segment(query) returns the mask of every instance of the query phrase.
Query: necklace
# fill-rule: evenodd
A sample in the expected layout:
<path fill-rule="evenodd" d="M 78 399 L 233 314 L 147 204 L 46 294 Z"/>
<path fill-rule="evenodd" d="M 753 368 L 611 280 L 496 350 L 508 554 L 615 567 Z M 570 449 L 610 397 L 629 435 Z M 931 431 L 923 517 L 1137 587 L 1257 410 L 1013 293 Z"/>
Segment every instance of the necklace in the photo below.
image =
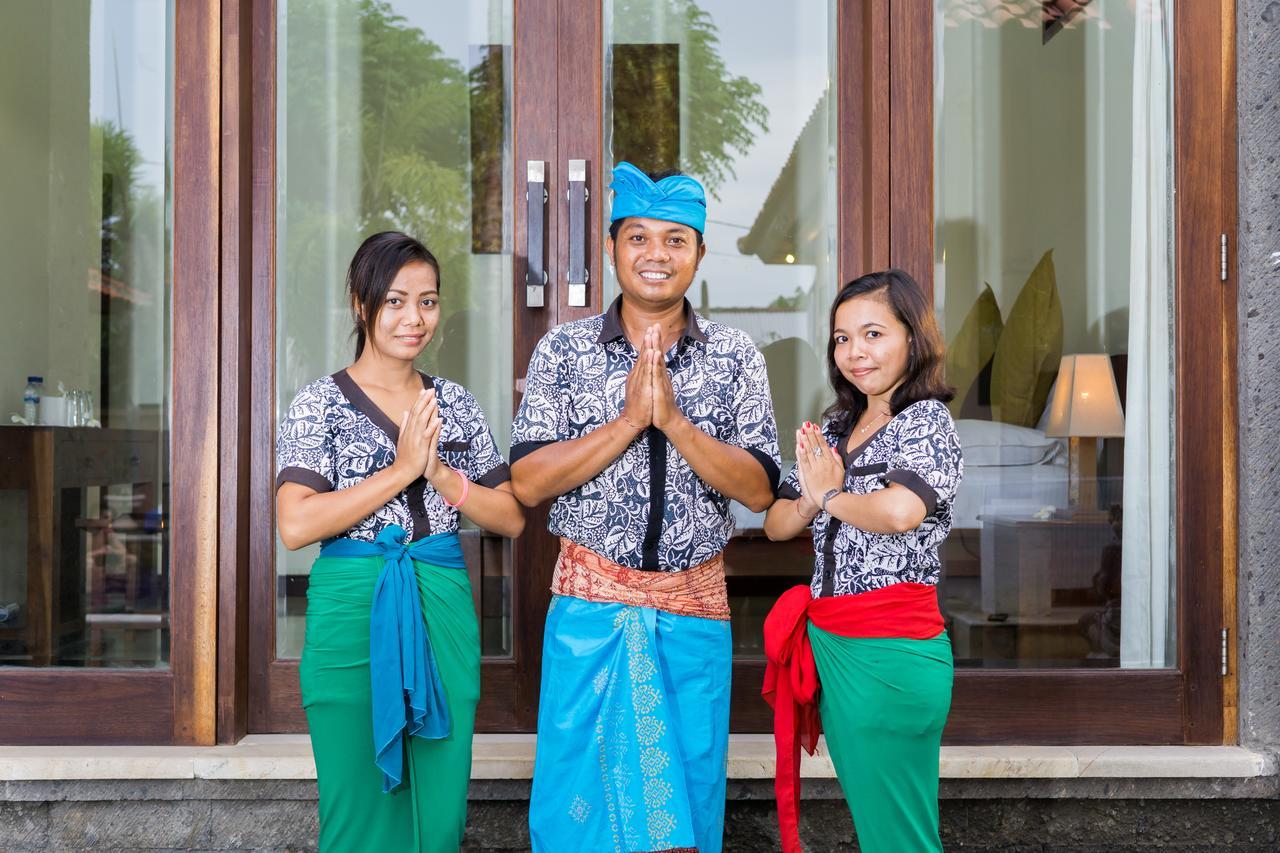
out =
<path fill-rule="evenodd" d="M 864 426 L 858 432 L 859 437 L 866 433 L 871 427 L 887 414 L 885 412 L 881 412 L 872 419 Z"/>

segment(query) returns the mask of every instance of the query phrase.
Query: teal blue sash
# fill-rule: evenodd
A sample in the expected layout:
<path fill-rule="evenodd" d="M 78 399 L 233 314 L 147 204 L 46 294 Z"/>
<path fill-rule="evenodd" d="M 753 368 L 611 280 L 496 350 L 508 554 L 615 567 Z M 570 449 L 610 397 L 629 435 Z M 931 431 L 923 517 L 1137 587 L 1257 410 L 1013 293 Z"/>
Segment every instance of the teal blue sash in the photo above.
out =
<path fill-rule="evenodd" d="M 406 545 L 407 532 L 396 524 L 383 529 L 374 543 L 339 537 L 323 543 L 321 557 L 382 557 L 383 565 L 375 585 L 370 616 L 370 662 L 375 762 L 384 774 L 383 792 L 389 792 L 401 783 L 403 775 L 403 745 L 406 735 L 438 740 L 449 735 L 451 722 L 442 684 L 423 618 L 413 560 L 443 568 L 466 569 L 457 532 L 436 534 Z"/>

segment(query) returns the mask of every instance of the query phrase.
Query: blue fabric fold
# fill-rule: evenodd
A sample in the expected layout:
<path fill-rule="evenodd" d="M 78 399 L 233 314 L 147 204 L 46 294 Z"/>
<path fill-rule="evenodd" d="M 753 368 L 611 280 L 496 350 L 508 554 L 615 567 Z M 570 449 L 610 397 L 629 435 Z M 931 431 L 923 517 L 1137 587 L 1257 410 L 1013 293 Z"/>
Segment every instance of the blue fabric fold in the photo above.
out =
<path fill-rule="evenodd" d="M 707 212 L 704 189 L 698 181 L 685 175 L 674 175 L 655 182 L 633 164 L 623 161 L 613 169 L 613 178 L 609 188 L 615 192 L 611 210 L 611 222 L 628 217 L 636 217 L 671 221 L 690 226 L 700 232 L 704 232 Z"/>
<path fill-rule="evenodd" d="M 402 783 L 405 736 L 440 739 L 450 734 L 451 722 L 443 686 L 423 618 L 413 560 L 443 568 L 466 569 L 457 532 L 436 534 L 406 545 L 407 532 L 396 524 L 382 529 L 375 542 L 340 538 L 327 541 L 321 548 L 321 557 L 382 557 L 383 565 L 375 585 L 370 616 L 370 663 L 375 763 L 383 772 L 383 792 L 389 792 Z"/>

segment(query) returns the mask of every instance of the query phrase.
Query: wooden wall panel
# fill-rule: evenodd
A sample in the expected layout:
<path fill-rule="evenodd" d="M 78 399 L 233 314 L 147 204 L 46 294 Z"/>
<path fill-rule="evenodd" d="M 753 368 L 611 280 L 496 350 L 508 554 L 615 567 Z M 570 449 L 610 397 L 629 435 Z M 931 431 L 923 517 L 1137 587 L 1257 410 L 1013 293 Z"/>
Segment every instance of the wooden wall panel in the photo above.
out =
<path fill-rule="evenodd" d="M 170 549 L 173 697 L 173 741 L 186 744 L 211 744 L 215 741 L 216 639 L 219 457 L 218 452 L 220 202 L 220 6 L 218 0 L 189 0 L 175 5 L 175 47 L 173 203 L 171 510 Z"/>
<path fill-rule="evenodd" d="M 889 181 L 890 265 L 903 269 L 913 276 L 932 298 L 933 240 L 933 24 L 932 4 L 892 2 L 889 11 L 889 135 L 890 176 Z"/>
<path fill-rule="evenodd" d="M 251 181 L 251 0 L 223 0 L 221 24 L 222 39 L 221 166 L 221 220 L 219 468 L 218 648 L 217 669 L 217 742 L 234 743 L 248 731 L 249 530 L 251 341 L 252 313 L 251 307 L 252 210 Z"/>
<path fill-rule="evenodd" d="M 1182 0 L 1175 7 L 1174 97 L 1176 210 L 1176 409 L 1177 547 L 1180 665 L 1187 681 L 1185 736 L 1188 743 L 1219 743 L 1223 737 L 1224 686 L 1221 674 L 1220 637 L 1224 622 L 1224 563 L 1234 552 L 1234 522 L 1228 523 L 1226 489 L 1234 489 L 1234 480 L 1223 473 L 1234 456 L 1235 424 L 1234 381 L 1229 395 L 1222 394 L 1223 378 L 1233 378 L 1233 368 L 1224 365 L 1236 358 L 1233 327 L 1236 308 L 1234 282 L 1220 280 L 1220 240 L 1225 234 L 1231 247 L 1235 245 L 1234 133 L 1228 138 L 1225 128 L 1234 126 L 1234 90 L 1227 86 L 1234 78 L 1234 12 L 1232 3 Z"/>

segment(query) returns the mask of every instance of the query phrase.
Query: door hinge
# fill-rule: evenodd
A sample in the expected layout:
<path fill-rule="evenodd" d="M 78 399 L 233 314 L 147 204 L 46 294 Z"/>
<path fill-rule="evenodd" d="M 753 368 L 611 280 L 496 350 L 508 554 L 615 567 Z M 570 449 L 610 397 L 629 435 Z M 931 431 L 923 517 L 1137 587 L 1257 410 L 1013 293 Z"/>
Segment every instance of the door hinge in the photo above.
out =
<path fill-rule="evenodd" d="M 1220 235 L 1220 281 L 1225 282 L 1228 278 L 1228 236 L 1224 233 Z"/>
<path fill-rule="evenodd" d="M 1225 627 L 1221 629 L 1221 676 L 1228 676 L 1228 628 Z"/>

